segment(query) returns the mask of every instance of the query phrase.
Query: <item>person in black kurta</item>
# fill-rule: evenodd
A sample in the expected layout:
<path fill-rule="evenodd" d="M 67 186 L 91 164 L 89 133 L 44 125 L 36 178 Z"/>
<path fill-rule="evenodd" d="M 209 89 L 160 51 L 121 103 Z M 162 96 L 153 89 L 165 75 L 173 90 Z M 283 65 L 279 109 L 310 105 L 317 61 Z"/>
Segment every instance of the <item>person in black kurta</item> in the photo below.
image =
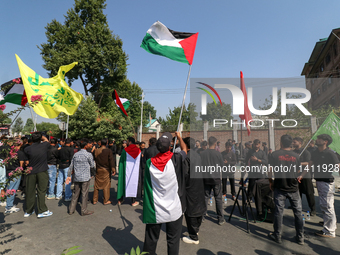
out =
<path fill-rule="evenodd" d="M 185 175 L 186 189 L 186 209 L 185 216 L 189 237 L 183 237 L 183 241 L 186 243 L 192 243 L 199 244 L 198 235 L 199 229 L 202 222 L 203 216 L 206 210 L 205 196 L 204 189 L 204 183 L 203 178 L 199 178 L 199 176 L 193 176 L 195 173 L 195 166 L 201 166 L 201 157 L 196 151 L 189 149 L 194 147 L 196 141 L 192 138 L 188 137 L 183 139 L 188 151 L 185 161 L 186 177 Z M 182 138 L 178 137 L 181 145 L 182 143 L 181 139 Z"/>
<path fill-rule="evenodd" d="M 223 185 L 222 191 L 224 199 L 226 197 L 227 189 L 227 180 L 229 177 L 229 179 L 231 190 L 232 199 L 235 200 L 236 191 L 235 190 L 235 172 L 232 171 L 231 167 L 235 166 L 237 160 L 236 155 L 232 150 L 232 143 L 228 142 L 227 141 L 225 145 L 225 149 L 226 150 L 221 153 L 224 161 L 224 166 L 231 170 L 223 174 L 222 181 L 222 187 Z"/>

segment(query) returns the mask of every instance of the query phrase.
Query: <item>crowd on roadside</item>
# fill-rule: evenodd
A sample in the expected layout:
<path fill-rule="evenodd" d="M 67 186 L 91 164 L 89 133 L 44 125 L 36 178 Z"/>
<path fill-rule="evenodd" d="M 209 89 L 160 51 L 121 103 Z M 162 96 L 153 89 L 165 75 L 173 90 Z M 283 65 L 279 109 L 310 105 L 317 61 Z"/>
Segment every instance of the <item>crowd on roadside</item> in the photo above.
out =
<path fill-rule="evenodd" d="M 17 139 L 0 147 L 0 160 L 7 160 L 9 151 L 14 148 L 17 152 L 12 163 L 2 168 L 0 174 L 1 182 L 19 167 L 31 169 L 28 174 L 11 179 L 6 189 L 18 191 L 25 197 L 24 218 L 36 213 L 38 218 L 48 217 L 53 214 L 46 206 L 45 199 L 62 199 L 69 204 L 69 214 L 74 214 L 81 193 L 81 215 L 86 216 L 95 213 L 87 209 L 90 181 L 94 177 L 93 205 L 98 203 L 98 191 L 103 189 L 104 199 L 103 204 L 108 205 L 112 203 L 110 196 L 111 184 L 111 177 L 131 159 L 119 159 L 119 155 L 129 152 L 135 158 L 140 154 L 138 165 L 139 170 L 132 173 L 137 175 L 138 195 L 132 197 L 131 205 L 136 206 L 143 201 L 143 221 L 146 225 L 144 246 L 143 250 L 154 255 L 162 224 L 166 223 L 166 230 L 168 246 L 168 254 L 178 254 L 183 215 L 186 220 L 189 236 L 183 237 L 183 242 L 191 244 L 199 244 L 198 233 L 201 225 L 207 215 L 207 206 L 213 197 L 215 201 L 218 225 L 224 225 L 223 201 L 227 200 L 227 185 L 229 180 L 232 200 L 236 200 L 235 179 L 235 172 L 217 173 L 199 178 L 192 178 L 196 166 L 227 166 L 243 165 L 252 166 L 260 170 L 265 166 L 269 167 L 269 173 L 261 171 L 251 172 L 246 175 L 242 174 L 242 185 L 247 186 L 249 199 L 254 199 L 258 218 L 263 217 L 264 197 L 272 197 L 272 208 L 268 203 L 266 208 L 274 212 L 273 223 L 274 231 L 268 237 L 281 244 L 282 221 L 285 199 L 289 200 L 295 216 L 296 240 L 299 244 L 304 244 L 301 194 L 306 194 L 311 216 L 317 214 L 312 179 L 315 179 L 319 197 L 321 211 L 323 215 L 322 229 L 315 234 L 324 237 L 334 237 L 337 226 L 334 208 L 334 178 L 330 171 L 310 171 L 305 169 L 315 169 L 326 164 L 339 170 L 339 160 L 336 153 L 329 149 L 332 139 L 328 134 L 319 135 L 315 143 L 310 143 L 307 149 L 303 151 L 303 140 L 299 137 L 292 138 L 288 135 L 283 135 L 280 140 L 280 149 L 274 152 L 258 139 L 246 142 L 244 146 L 230 139 L 223 145 L 213 136 L 206 141 L 199 141 L 189 137 L 183 138 L 176 132 L 174 137 L 169 133 L 163 133 L 159 139 L 153 138 L 149 140 L 147 148 L 145 142 L 137 142 L 131 136 L 118 148 L 114 141 L 103 138 L 99 142 L 85 138 L 74 141 L 70 139 L 62 140 L 51 139 L 41 132 L 35 132 L 28 138 Z M 2 205 L 6 206 L 5 215 L 21 211 L 14 204 L 15 193 L 12 193 Z M 277 166 L 292 166 L 302 171 L 278 172 L 271 170 Z M 118 200 L 119 207 L 126 197 L 122 196 Z M 119 179 L 118 185 L 125 185 L 123 179 Z M 74 187 L 72 192 L 71 187 L 72 182 Z M 2 190 L 2 194 L 7 192 Z"/>

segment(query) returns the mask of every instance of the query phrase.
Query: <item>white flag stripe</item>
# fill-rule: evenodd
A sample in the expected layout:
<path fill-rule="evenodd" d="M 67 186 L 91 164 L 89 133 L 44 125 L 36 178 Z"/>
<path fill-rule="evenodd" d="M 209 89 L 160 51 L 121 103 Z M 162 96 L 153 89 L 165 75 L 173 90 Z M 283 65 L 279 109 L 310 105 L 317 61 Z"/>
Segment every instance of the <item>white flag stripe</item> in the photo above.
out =
<path fill-rule="evenodd" d="M 126 172 L 125 176 L 126 180 L 125 181 L 126 184 L 125 189 L 125 197 L 137 197 L 137 192 L 139 175 L 140 157 L 140 153 L 135 159 L 127 153 L 126 154 Z"/>
<path fill-rule="evenodd" d="M 178 43 L 184 39 L 177 39 L 173 36 L 165 25 L 158 21 L 151 26 L 147 32 L 149 34 L 157 41 L 160 45 L 167 46 L 182 48 L 182 46 Z"/>
<path fill-rule="evenodd" d="M 169 160 L 165 167 L 163 172 L 158 169 L 152 164 L 150 166 L 150 174 L 153 190 L 153 197 L 157 223 L 163 223 L 168 222 L 175 221 L 181 217 L 182 213 L 182 208 L 179 196 L 178 195 L 178 187 L 177 178 L 172 160 Z"/>

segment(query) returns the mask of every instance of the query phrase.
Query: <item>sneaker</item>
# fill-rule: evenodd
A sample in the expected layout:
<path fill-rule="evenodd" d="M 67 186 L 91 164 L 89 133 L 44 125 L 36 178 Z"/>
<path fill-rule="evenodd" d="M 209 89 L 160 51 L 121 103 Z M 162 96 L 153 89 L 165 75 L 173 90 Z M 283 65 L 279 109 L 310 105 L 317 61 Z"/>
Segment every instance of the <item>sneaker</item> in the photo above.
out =
<path fill-rule="evenodd" d="M 282 242 L 280 237 L 279 239 L 274 233 L 269 233 L 268 236 L 269 237 L 274 241 L 278 243 L 279 244 L 283 243 Z"/>
<path fill-rule="evenodd" d="M 139 204 L 139 202 L 137 201 L 133 203 L 132 206 L 138 206 Z"/>
<path fill-rule="evenodd" d="M 6 209 L 4 213 L 7 214 L 15 213 L 20 211 L 20 208 L 18 208 L 14 205 L 12 208 L 8 209 Z"/>
<path fill-rule="evenodd" d="M 196 241 L 192 239 L 189 237 L 184 237 L 183 236 L 182 241 L 188 244 L 199 244 L 199 240 Z"/>
<path fill-rule="evenodd" d="M 6 200 L 5 202 L 1 202 L 0 205 L 1 206 L 5 207 L 7 205 Z"/>
<path fill-rule="evenodd" d="M 69 202 L 73 199 L 71 198 L 65 198 L 64 200 L 65 202 Z"/>
<path fill-rule="evenodd" d="M 300 245 L 304 245 L 304 240 L 303 240 L 296 238 L 297 243 Z"/>
<path fill-rule="evenodd" d="M 47 198 L 48 200 L 55 199 L 57 198 L 53 195 L 48 195 Z"/>
<path fill-rule="evenodd" d="M 63 198 L 61 197 L 55 197 L 56 200 L 61 200 Z"/>
<path fill-rule="evenodd" d="M 52 215 L 53 213 L 48 210 L 44 212 L 39 214 L 38 215 L 37 217 L 39 218 L 48 217 Z"/>
<path fill-rule="evenodd" d="M 222 220 L 217 223 L 220 225 L 220 226 L 224 224 L 225 222 L 225 220 Z"/>
<path fill-rule="evenodd" d="M 30 214 L 26 212 L 24 215 L 25 219 L 26 218 L 32 215 L 33 213 L 34 215 L 34 211 L 33 210 L 31 214 L 30 212 Z"/>
<path fill-rule="evenodd" d="M 331 238 L 335 238 L 335 235 L 331 235 L 330 233 L 325 233 L 325 232 L 321 230 L 316 232 L 315 231 L 315 235 L 317 235 L 323 237 Z"/>

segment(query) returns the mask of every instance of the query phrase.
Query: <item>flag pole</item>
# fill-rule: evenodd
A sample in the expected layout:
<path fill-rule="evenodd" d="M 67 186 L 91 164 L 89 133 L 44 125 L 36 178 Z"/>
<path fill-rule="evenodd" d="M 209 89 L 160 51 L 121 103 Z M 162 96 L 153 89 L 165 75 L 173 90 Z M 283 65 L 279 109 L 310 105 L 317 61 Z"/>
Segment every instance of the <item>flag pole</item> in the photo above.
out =
<path fill-rule="evenodd" d="M 18 117 L 19 116 L 21 112 L 24 108 L 22 108 L 19 112 L 18 114 L 11 123 L 10 126 L 12 126 L 12 125 Z"/>
<path fill-rule="evenodd" d="M 182 115 L 185 103 L 185 101 L 187 90 L 189 80 L 190 76 L 191 70 L 192 65 L 190 65 L 187 78 L 186 85 L 184 93 L 182 105 L 180 114 L 177 128 L 177 132 L 178 132 L 180 127 Z M 174 145 L 173 150 L 174 153 L 175 151 L 177 139 L 177 137 L 175 137 Z"/>
<path fill-rule="evenodd" d="M 140 142 L 142 142 L 142 126 L 143 128 L 142 124 L 143 120 L 142 122 L 143 118 L 143 101 L 145 94 L 144 96 L 144 92 L 142 92 L 142 101 L 141 114 L 141 118 L 140 133 Z"/>
<path fill-rule="evenodd" d="M 32 119 L 34 126 L 34 133 L 36 130 L 36 126 L 35 119 L 33 113 L 32 107 L 30 107 L 30 110 Z"/>
<path fill-rule="evenodd" d="M 66 140 L 68 138 L 68 134 L 69 120 L 69 115 L 67 115 L 67 119 L 66 132 Z"/>

